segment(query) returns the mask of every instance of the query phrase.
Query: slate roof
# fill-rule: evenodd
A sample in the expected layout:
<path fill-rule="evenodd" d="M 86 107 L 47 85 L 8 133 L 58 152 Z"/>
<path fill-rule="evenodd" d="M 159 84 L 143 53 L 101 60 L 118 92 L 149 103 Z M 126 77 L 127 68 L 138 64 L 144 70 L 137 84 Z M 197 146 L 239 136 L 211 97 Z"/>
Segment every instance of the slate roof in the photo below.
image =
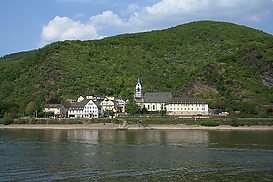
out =
<path fill-rule="evenodd" d="M 70 103 L 72 104 L 68 107 L 71 108 L 81 108 L 85 107 L 88 102 L 92 100 L 90 99 L 86 99 L 80 102 L 76 102 Z M 93 101 L 98 108 L 102 108 L 100 106 L 101 101 L 97 101 L 95 102 Z"/>
<path fill-rule="evenodd" d="M 45 103 L 44 108 L 62 108 L 60 107 L 64 105 L 61 104 L 46 104 Z"/>
<path fill-rule="evenodd" d="M 145 92 L 144 95 L 144 102 L 147 103 L 166 103 L 171 97 L 172 99 L 172 93 L 170 92 Z"/>
<path fill-rule="evenodd" d="M 91 100 L 88 99 L 86 99 L 80 102 L 76 102 L 70 103 L 72 104 L 68 107 L 70 108 L 76 108 L 83 107 Z"/>
<path fill-rule="evenodd" d="M 178 97 L 174 97 L 170 99 L 169 99 L 167 103 L 168 104 L 177 104 L 175 103 L 184 104 L 207 104 L 207 102 L 202 98 L 190 98 Z"/>

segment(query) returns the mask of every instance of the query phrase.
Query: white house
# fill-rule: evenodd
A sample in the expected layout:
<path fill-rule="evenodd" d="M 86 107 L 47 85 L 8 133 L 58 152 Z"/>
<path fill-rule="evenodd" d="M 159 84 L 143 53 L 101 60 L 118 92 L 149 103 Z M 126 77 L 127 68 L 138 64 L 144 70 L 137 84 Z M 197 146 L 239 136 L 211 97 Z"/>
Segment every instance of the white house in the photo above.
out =
<path fill-rule="evenodd" d="M 172 97 L 166 104 L 166 114 L 172 116 L 208 116 L 209 114 L 208 107 L 208 103 L 206 103 L 204 99 L 200 98 L 190 98 L 176 97 Z"/>
<path fill-rule="evenodd" d="M 86 99 L 79 102 L 75 102 L 70 104 L 68 111 L 68 117 L 71 118 L 99 118 L 104 116 L 104 113 L 99 105 L 99 103 L 95 103 L 95 102 L 89 99 Z"/>
<path fill-rule="evenodd" d="M 120 109 L 121 112 L 125 112 L 126 101 L 123 100 L 122 97 L 116 97 L 115 100 L 117 104 L 117 107 L 119 107 L 118 110 Z"/>
<path fill-rule="evenodd" d="M 65 117 L 66 115 L 66 111 L 65 107 L 61 104 L 45 104 L 43 108 L 43 112 L 53 112 L 54 114 L 54 116 L 59 117 Z"/>
<path fill-rule="evenodd" d="M 165 110 L 165 104 L 171 97 L 172 99 L 172 93 L 168 92 L 143 92 L 143 87 L 141 82 L 139 77 L 135 87 L 135 100 L 138 105 L 143 109 L 147 109 L 147 111 L 158 111 Z"/>
<path fill-rule="evenodd" d="M 101 103 L 100 101 L 100 105 L 102 109 L 102 110 L 107 111 L 111 111 L 116 112 L 117 110 L 117 105 L 116 101 L 112 100 L 111 100 L 106 97 Z"/>

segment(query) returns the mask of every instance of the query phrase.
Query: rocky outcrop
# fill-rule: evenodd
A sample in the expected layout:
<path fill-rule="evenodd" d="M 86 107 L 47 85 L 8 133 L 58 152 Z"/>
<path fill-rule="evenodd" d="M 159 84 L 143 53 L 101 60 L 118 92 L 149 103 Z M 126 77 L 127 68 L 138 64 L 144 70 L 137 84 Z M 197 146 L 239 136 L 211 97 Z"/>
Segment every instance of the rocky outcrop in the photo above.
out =
<path fill-rule="evenodd" d="M 266 68 L 262 69 L 261 74 L 263 84 L 269 88 L 273 87 L 273 66 L 272 64 Z"/>

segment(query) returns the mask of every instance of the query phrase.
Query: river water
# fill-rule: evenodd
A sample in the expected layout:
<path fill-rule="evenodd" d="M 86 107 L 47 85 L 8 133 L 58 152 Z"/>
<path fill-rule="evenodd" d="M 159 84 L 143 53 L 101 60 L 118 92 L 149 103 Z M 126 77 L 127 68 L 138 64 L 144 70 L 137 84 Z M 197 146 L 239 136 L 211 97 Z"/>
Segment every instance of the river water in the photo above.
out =
<path fill-rule="evenodd" d="M 136 131 L 104 130 L 25 130 L 1 129 L 0 134 L 0 181 L 194 181 L 273 181 L 273 131 L 215 131 L 193 130 L 140 130 Z"/>

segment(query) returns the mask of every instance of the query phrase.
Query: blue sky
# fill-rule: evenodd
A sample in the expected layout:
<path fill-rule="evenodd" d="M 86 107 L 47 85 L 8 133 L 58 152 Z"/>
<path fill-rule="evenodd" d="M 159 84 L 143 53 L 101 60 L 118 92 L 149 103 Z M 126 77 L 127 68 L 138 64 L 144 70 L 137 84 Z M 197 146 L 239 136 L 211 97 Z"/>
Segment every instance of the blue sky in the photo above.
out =
<path fill-rule="evenodd" d="M 139 32 L 167 28 L 193 21 L 204 20 L 226 21 L 254 28 L 269 33 L 273 35 L 273 0 L 141 0 L 137 1 L 127 0 L 48 0 L 0 0 L 0 18 L 1 22 L 0 35 L 0 56 L 12 53 L 40 48 L 47 44 L 57 41 L 64 40 L 91 40 L 119 34 Z"/>

